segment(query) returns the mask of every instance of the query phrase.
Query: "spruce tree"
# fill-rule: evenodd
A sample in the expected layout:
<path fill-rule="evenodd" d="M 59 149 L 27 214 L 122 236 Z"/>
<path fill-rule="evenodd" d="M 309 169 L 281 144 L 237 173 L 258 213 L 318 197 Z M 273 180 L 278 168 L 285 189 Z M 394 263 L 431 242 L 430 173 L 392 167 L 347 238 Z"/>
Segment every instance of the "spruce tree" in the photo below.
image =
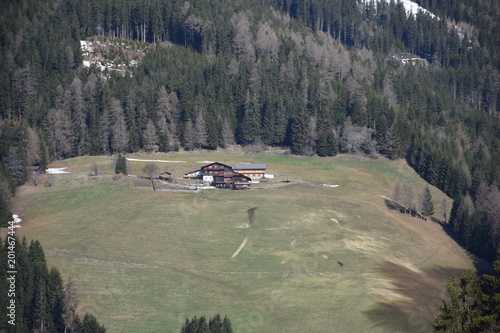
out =
<path fill-rule="evenodd" d="M 294 118 L 292 122 L 291 129 L 290 140 L 291 150 L 292 154 L 300 155 L 304 153 L 306 147 L 307 135 L 307 125 L 303 116 L 299 115 Z"/>
<path fill-rule="evenodd" d="M 115 172 L 117 174 L 121 174 L 119 173 L 126 175 L 127 173 L 127 165 L 126 158 L 121 154 L 119 154 L 117 160 L 116 159 Z"/>
<path fill-rule="evenodd" d="M 422 215 L 426 217 L 426 219 L 430 216 L 434 214 L 434 206 L 431 193 L 428 186 L 426 186 L 423 192 L 422 197 L 421 207 L 422 209 Z"/>

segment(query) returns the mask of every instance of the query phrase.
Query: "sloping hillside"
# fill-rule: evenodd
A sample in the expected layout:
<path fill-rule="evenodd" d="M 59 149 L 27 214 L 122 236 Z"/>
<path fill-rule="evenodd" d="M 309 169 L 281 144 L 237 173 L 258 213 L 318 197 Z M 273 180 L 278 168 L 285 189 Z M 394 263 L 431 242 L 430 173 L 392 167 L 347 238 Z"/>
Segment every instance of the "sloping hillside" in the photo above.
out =
<path fill-rule="evenodd" d="M 179 161 L 187 163 L 154 162 L 161 168 L 178 175 L 195 170 L 208 161 L 268 163 L 269 172 L 277 176 L 274 181 L 259 186 L 265 189 L 252 191 L 208 190 L 196 193 L 153 192 L 150 188 L 134 187 L 134 178 L 112 179 L 113 163 L 110 157 L 82 157 L 56 162 L 52 167 L 66 167 L 70 173 L 54 175 L 52 186 L 23 186 L 16 197 L 15 208 L 24 220 L 19 233 L 29 238 L 35 237 L 43 243 L 49 264 L 58 266 L 64 277 L 72 276 L 78 286 L 81 310 L 99 314 L 99 320 L 111 332 L 177 332 L 188 317 L 220 313 L 229 317 L 236 332 L 383 332 L 392 331 L 419 332 L 431 330 L 432 313 L 436 311 L 444 294 L 444 283 L 448 275 L 474 269 L 473 261 L 446 233 L 438 223 L 410 217 L 389 209 L 382 196 L 390 196 L 396 182 L 411 183 L 419 193 L 426 183 L 401 160 L 372 159 L 343 155 L 332 158 L 302 158 L 271 153 L 251 154 L 217 152 L 209 153 L 198 152 L 130 156 L 137 159 Z M 443 214 L 440 204 L 444 194 L 432 187 L 438 220 Z M 141 176 L 145 162 L 129 161 L 129 173 Z M 247 210 L 256 207 L 254 224 L 250 224 Z M 104 174 L 88 176 L 95 163 Z M 340 185 L 336 187 L 327 187 L 320 184 Z M 287 178 L 291 183 L 280 183 Z"/>

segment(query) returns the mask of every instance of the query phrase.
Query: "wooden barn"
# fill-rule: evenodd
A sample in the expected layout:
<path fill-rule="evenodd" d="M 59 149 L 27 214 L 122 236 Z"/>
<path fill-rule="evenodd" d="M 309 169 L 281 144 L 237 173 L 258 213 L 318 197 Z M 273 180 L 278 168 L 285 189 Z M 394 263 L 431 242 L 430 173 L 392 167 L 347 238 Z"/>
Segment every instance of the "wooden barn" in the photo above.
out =
<path fill-rule="evenodd" d="M 239 173 L 251 178 L 252 179 L 260 179 L 265 177 L 267 166 L 267 164 L 253 164 L 239 163 L 234 165 L 233 170 Z"/>

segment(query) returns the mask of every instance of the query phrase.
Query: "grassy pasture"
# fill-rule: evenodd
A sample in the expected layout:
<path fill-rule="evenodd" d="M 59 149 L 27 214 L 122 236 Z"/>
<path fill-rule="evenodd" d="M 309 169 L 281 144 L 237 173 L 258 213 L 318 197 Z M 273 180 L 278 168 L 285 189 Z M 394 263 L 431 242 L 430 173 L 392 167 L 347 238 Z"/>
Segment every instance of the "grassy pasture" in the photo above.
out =
<path fill-rule="evenodd" d="M 433 311 L 437 310 L 447 275 L 474 267 L 464 252 L 437 224 L 402 215 L 387 208 L 381 195 L 389 196 L 396 181 L 411 183 L 418 192 L 426 185 L 403 161 L 373 160 L 348 156 L 329 158 L 303 158 L 273 154 L 253 154 L 214 152 L 198 152 L 127 156 L 140 159 L 183 161 L 187 163 L 157 163 L 161 170 L 173 171 L 178 176 L 197 169 L 208 161 L 218 161 L 231 165 L 237 162 L 269 163 L 269 173 L 292 181 L 288 184 L 273 182 L 262 185 L 266 189 L 258 191 L 205 190 L 199 193 L 154 192 L 150 189 L 134 187 L 132 178 L 123 177 L 118 181 L 104 175 L 89 177 L 92 163 L 98 163 L 102 172 L 111 173 L 114 169 L 112 157 L 83 157 L 57 162 L 53 167 L 67 167 L 71 174 L 57 175 L 54 186 L 22 187 L 14 206 L 25 222 L 19 234 L 40 240 L 45 250 L 49 264 L 58 267 L 65 278 L 73 277 L 79 289 L 80 310 L 94 313 L 110 332 L 178 332 L 186 317 L 219 314 L 229 316 L 236 332 L 343 332 L 430 331 Z M 443 216 L 439 203 L 444 195 L 432 187 L 437 217 Z M 146 162 L 129 162 L 129 173 L 143 176 L 141 170 Z M 257 207 L 254 225 L 248 225 L 247 209 Z M 246 244 L 236 257 L 231 257 L 246 238 Z M 317 185 L 322 183 L 341 185 L 334 189 Z"/>

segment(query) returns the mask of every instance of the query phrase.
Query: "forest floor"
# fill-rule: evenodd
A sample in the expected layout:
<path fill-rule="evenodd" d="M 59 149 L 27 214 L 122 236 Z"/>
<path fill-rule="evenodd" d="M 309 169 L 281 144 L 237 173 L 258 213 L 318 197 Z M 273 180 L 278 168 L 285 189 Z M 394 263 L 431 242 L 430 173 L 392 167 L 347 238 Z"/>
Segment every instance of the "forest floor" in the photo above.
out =
<path fill-rule="evenodd" d="M 267 184 L 269 191 L 204 190 L 198 193 L 153 192 L 150 188 L 133 187 L 133 178 L 124 177 L 114 180 L 113 157 L 81 157 L 52 163 L 53 168 L 67 167 L 70 174 L 57 174 L 52 185 L 23 186 L 15 197 L 14 208 L 23 220 L 19 235 L 41 240 L 49 265 L 57 266 L 65 279 L 72 277 L 77 285 L 81 312 L 90 311 L 112 332 L 178 332 L 186 318 L 220 314 L 230 317 L 235 332 L 385 332 L 389 331 L 420 332 L 431 331 L 432 316 L 445 296 L 445 281 L 451 275 L 474 269 L 474 262 L 446 233 L 440 224 L 411 217 L 389 209 L 382 196 L 391 196 L 395 182 L 411 183 L 417 193 L 427 185 L 403 160 L 372 159 L 341 155 L 331 158 L 285 156 L 278 153 L 223 152 L 210 152 L 128 155 L 139 160 L 186 161 L 182 163 L 156 162 L 161 169 L 179 175 L 201 167 L 200 161 L 218 161 L 231 165 L 237 162 L 266 163 L 276 178 Z M 439 204 L 445 195 L 432 186 L 437 218 L 444 215 Z M 145 161 L 129 161 L 129 173 L 140 177 Z M 247 210 L 256 206 L 254 223 L 249 223 Z M 98 164 L 101 175 L 89 176 L 93 164 Z M 315 184 L 338 184 L 338 187 L 312 186 Z"/>

